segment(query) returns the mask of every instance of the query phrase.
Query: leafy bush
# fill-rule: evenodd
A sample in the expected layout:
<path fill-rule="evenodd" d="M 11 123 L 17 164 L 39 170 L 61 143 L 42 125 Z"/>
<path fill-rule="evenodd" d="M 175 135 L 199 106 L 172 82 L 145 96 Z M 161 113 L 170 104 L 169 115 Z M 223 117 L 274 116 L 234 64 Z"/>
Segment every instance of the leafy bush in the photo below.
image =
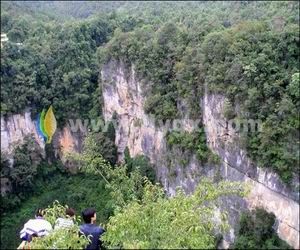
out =
<path fill-rule="evenodd" d="M 285 249 L 292 249 L 289 245 L 278 237 L 274 229 L 275 219 L 275 214 L 266 212 L 264 209 L 258 208 L 251 212 L 245 212 L 241 215 L 237 237 L 233 245 L 234 249 Z"/>
<path fill-rule="evenodd" d="M 119 247 L 128 249 L 131 248 L 138 249 L 145 248 L 150 249 L 173 248 L 179 249 L 186 248 L 194 249 L 195 248 L 208 249 L 216 247 L 217 236 L 214 230 L 219 230 L 223 232 L 227 227 L 226 218 L 219 223 L 214 223 L 214 201 L 219 197 L 223 195 L 230 195 L 234 194 L 241 195 L 243 187 L 236 183 L 221 182 L 216 186 L 211 182 L 207 180 L 203 180 L 198 186 L 194 194 L 187 196 L 182 191 L 178 191 L 174 197 L 170 198 L 166 197 L 162 188 L 157 185 L 152 185 L 150 182 L 146 183 L 141 201 L 132 200 L 121 210 L 117 211 L 115 215 L 111 217 L 107 226 L 107 231 L 103 238 L 105 245 L 109 248 Z"/>

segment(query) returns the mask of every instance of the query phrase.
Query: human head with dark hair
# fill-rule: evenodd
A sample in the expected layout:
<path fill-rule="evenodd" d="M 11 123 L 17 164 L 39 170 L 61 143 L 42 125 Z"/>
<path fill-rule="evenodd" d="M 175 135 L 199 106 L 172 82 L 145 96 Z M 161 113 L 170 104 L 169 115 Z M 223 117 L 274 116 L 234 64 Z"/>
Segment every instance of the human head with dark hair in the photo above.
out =
<path fill-rule="evenodd" d="M 39 208 L 36 210 L 35 217 L 43 217 L 44 213 L 43 209 L 41 208 Z"/>
<path fill-rule="evenodd" d="M 69 217 L 73 217 L 75 214 L 75 210 L 72 208 L 67 208 L 66 211 L 66 216 Z"/>
<path fill-rule="evenodd" d="M 92 208 L 88 208 L 86 209 L 82 212 L 82 216 L 85 223 L 89 224 L 93 224 L 96 220 L 96 210 Z"/>

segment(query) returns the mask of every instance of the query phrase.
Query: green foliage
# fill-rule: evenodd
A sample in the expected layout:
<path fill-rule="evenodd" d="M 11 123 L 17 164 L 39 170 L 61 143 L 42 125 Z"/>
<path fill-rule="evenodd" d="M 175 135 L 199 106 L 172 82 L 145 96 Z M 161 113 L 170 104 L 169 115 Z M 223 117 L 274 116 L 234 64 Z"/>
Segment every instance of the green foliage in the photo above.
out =
<path fill-rule="evenodd" d="M 98 66 L 96 62 L 96 48 L 105 42 L 112 30 L 112 25 L 109 21 L 102 18 L 94 19 L 62 25 L 55 23 L 41 23 L 37 24 L 33 23 L 22 41 L 24 45 L 19 45 L 9 42 L 1 49 L 1 79 L 2 107 L 6 114 L 21 112 L 27 107 L 31 107 L 33 115 L 52 104 L 55 111 L 55 115 L 61 127 L 67 119 L 78 119 L 95 118 L 101 114 L 100 97 L 101 91 L 98 86 Z M 14 31 L 11 29 L 8 35 Z M 13 23 L 18 21 L 12 19 Z M 19 25 L 15 24 L 20 29 Z"/>
<path fill-rule="evenodd" d="M 287 87 L 289 91 L 290 96 L 293 96 L 298 99 L 300 96 L 299 86 L 300 78 L 300 73 L 298 72 L 292 75 L 292 80 L 290 82 L 289 86 Z"/>
<path fill-rule="evenodd" d="M 266 212 L 264 209 L 258 208 L 253 211 L 245 212 L 241 215 L 238 233 L 237 238 L 233 245 L 233 249 L 251 249 L 253 248 L 258 249 L 292 249 L 289 245 L 278 237 L 274 229 L 275 219 L 275 214 Z"/>
<path fill-rule="evenodd" d="M 34 115 L 52 103 L 60 126 L 69 118 L 93 118 L 101 116 L 101 89 L 98 85 L 99 66 L 112 59 L 122 60 L 126 65 L 133 65 L 139 77 L 143 79 L 143 88 L 146 99 L 144 106 L 145 111 L 164 121 L 184 116 L 196 118 L 201 118 L 201 99 L 206 85 L 210 92 L 220 92 L 229 98 L 224 111 L 227 117 L 262 119 L 264 132 L 256 135 L 252 133 L 245 139 L 250 157 L 260 166 L 273 168 L 288 183 L 299 169 L 299 90 L 299 28 L 299 3 L 286 1 L 276 2 L 185 2 L 170 3 L 166 2 L 128 3 L 92 3 L 72 5 L 65 3 L 5 3 L 1 15 L 1 30 L 7 32 L 12 42 L 8 42 L 1 51 L 1 114 L 9 114 L 23 111 L 27 107 L 31 107 Z M 108 15 L 94 16 L 85 20 L 58 23 L 56 19 L 83 18 L 100 9 L 110 11 L 119 10 Z M 199 148 L 199 156 L 205 158 L 205 149 Z M 235 114 L 233 106 L 238 106 L 240 110 Z M 22 10 L 26 14 L 20 18 Z M 23 45 L 12 43 L 21 41 Z"/>
<path fill-rule="evenodd" d="M 79 212 L 88 206 L 96 208 L 98 212 L 98 219 L 102 222 L 106 221 L 113 211 L 111 199 L 107 196 L 109 192 L 105 190 L 105 184 L 98 177 L 89 175 L 72 175 L 68 173 L 61 167 L 59 162 L 50 164 L 43 161 L 39 152 L 41 151 L 29 136 L 23 144 L 17 146 L 14 153 L 14 163 L 12 169 L 9 163 L 3 156 L 1 159 L 1 178 L 7 178 L 12 185 L 12 190 L 2 198 L 1 209 L 1 214 L 6 217 L 0 227 L 4 230 L 1 233 L 1 248 L 15 248 L 20 244 L 18 236 L 22 226 L 28 218 L 33 216 L 35 209 L 39 207 L 47 206 L 55 200 L 59 200 L 74 208 Z M 98 136 L 96 133 L 94 139 L 102 138 L 104 141 L 98 141 L 97 147 L 97 152 L 102 151 L 108 157 L 113 144 L 105 142 L 107 139 L 103 139 L 103 135 Z M 74 229 L 71 234 L 64 235 L 68 238 L 75 239 Z M 43 246 L 51 248 L 52 237 Z M 65 238 L 59 238 L 63 241 L 57 244 L 63 244 Z M 60 192 L 62 186 L 65 192 Z M 51 223 L 54 219 L 50 219 Z M 101 151 L 101 148 L 106 150 Z"/>
<path fill-rule="evenodd" d="M 137 249 L 142 248 L 154 249 L 163 248 L 174 248 L 178 249 L 189 248 L 203 248 L 207 249 L 216 247 L 216 235 L 214 230 L 218 229 L 222 231 L 225 230 L 227 225 L 225 220 L 219 223 L 214 223 L 213 201 L 222 195 L 241 194 L 243 188 L 236 183 L 227 183 L 223 182 L 216 186 L 211 182 L 207 180 L 203 180 L 198 186 L 194 194 L 187 196 L 182 191 L 178 191 L 174 197 L 170 198 L 166 198 L 162 188 L 147 181 L 142 197 L 140 201 L 131 201 L 121 210 L 111 217 L 107 226 L 107 232 L 103 237 L 106 246 L 110 248 L 120 247 L 128 249 L 131 248 Z"/>
<path fill-rule="evenodd" d="M 37 159 L 34 160 L 41 161 L 41 154 L 38 153 L 39 149 L 35 143 L 32 138 L 25 139 L 25 143 L 21 145 L 18 145 L 14 151 L 13 162 L 13 168 L 10 168 L 8 175 L 12 182 L 13 187 L 16 192 L 23 189 L 26 192 L 33 184 L 33 180 L 35 176 L 38 172 L 37 169 L 38 165 L 33 159 L 33 154 L 36 154 Z"/>
<path fill-rule="evenodd" d="M 127 146 L 124 152 L 125 157 L 125 161 L 127 168 L 128 171 L 131 172 L 137 170 L 142 176 L 146 176 L 152 183 L 155 183 L 156 177 L 155 168 L 154 170 L 154 165 L 150 163 L 150 161 L 147 157 L 143 155 L 139 155 L 132 158 L 131 158 L 128 147 Z"/>
<path fill-rule="evenodd" d="M 245 137 L 249 156 L 262 167 L 270 167 L 280 174 L 283 180 L 288 183 L 299 169 L 299 111 L 300 105 L 297 88 L 299 89 L 299 82 L 297 77 L 299 69 L 299 54 L 296 49 L 299 44 L 299 32 L 294 24 L 286 25 L 279 31 L 275 31 L 264 22 L 245 22 L 226 30 L 209 34 L 205 39 L 203 47 L 205 71 L 205 81 L 210 90 L 220 92 L 228 96 L 230 105 L 238 105 L 240 110 L 236 115 L 228 108 L 228 103 L 225 103 L 225 114 L 229 119 L 235 115 L 239 118 L 258 119 L 262 121 L 263 133 L 250 133 Z"/>
<path fill-rule="evenodd" d="M 260 119 L 263 123 L 263 133 L 256 134 L 252 133 L 246 136 L 246 147 L 250 156 L 259 166 L 273 168 L 287 184 L 299 169 L 299 108 L 299 55 L 298 50 L 299 46 L 298 11 L 299 3 L 275 2 L 270 3 L 256 2 L 244 4 L 240 2 L 215 3 L 200 3 L 172 6 L 161 4 L 161 9 L 158 13 L 154 11 L 156 4 L 134 10 L 138 13 L 149 13 L 151 21 L 146 20 L 146 24 L 139 26 L 128 32 L 117 31 L 107 44 L 102 49 L 102 62 L 106 62 L 112 58 L 124 61 L 128 64 L 133 64 L 139 76 L 145 80 L 144 87 L 146 99 L 144 107 L 146 112 L 154 115 L 158 119 L 163 120 L 172 119 L 182 116 L 197 117 L 201 116 L 200 99 L 204 92 L 204 85 L 211 92 L 221 93 L 228 98 L 224 112 L 228 119 L 235 117 L 243 119 Z M 198 157 L 205 159 L 205 148 L 200 146 L 198 150 Z M 184 99 L 185 107 L 179 105 Z M 238 111 L 233 110 L 235 106 L 239 107 Z M 234 16 L 231 10 L 236 10 Z M 155 18 L 151 11 L 155 12 Z"/>
<path fill-rule="evenodd" d="M 113 122 L 109 122 L 107 129 L 107 132 L 106 130 L 105 134 L 112 142 L 115 142 L 115 128 Z"/>
<path fill-rule="evenodd" d="M 235 117 L 235 113 L 234 108 L 232 104 L 228 99 L 225 99 L 224 104 L 223 112 L 224 116 L 227 120 L 233 119 Z"/>
<path fill-rule="evenodd" d="M 213 153 L 208 147 L 207 145 L 205 132 L 203 128 L 199 128 L 199 129 L 192 132 L 182 131 L 175 131 L 169 132 L 166 136 L 167 142 L 169 146 L 171 148 L 175 146 L 178 147 L 182 151 L 184 151 L 188 153 L 187 155 L 188 159 L 187 160 L 191 157 L 191 154 L 195 153 L 197 157 L 202 163 L 206 163 L 219 164 L 220 160 L 218 156 Z"/>
<path fill-rule="evenodd" d="M 30 247 L 34 249 L 54 249 L 52 248 L 61 249 L 83 249 L 89 244 L 89 240 L 83 235 L 79 236 L 78 234 L 79 230 L 79 226 L 75 225 L 68 229 L 57 229 L 50 234 L 48 235 L 43 238 L 37 238 L 39 237 L 34 238 L 32 242 L 30 243 Z"/>
<path fill-rule="evenodd" d="M 1 211 L 8 209 L 12 209 L 16 207 L 27 197 L 29 193 L 34 191 L 35 183 L 38 181 L 42 180 L 45 175 L 51 176 L 51 173 L 56 167 L 48 169 L 48 173 L 44 175 L 43 169 L 44 167 L 41 161 L 43 157 L 41 151 L 39 147 L 34 141 L 32 137 L 26 136 L 22 144 L 18 144 L 13 151 L 13 155 L 12 164 L 7 160 L 5 154 L 1 158 L 1 178 L 6 178 L 8 183 L 11 188 L 7 195 L 3 198 L 4 202 L 1 207 Z"/>
<path fill-rule="evenodd" d="M 177 131 L 173 131 L 167 134 L 167 141 L 168 145 L 172 146 L 173 145 L 179 145 L 182 149 L 193 150 L 195 147 L 195 143 L 197 139 L 199 139 L 196 134 L 197 133 L 191 133 L 184 131 L 185 132 Z"/>
<path fill-rule="evenodd" d="M 36 15 L 40 18 L 46 19 L 46 18 L 51 19 L 50 18 L 58 22 L 69 22 L 74 21 L 78 19 L 83 19 L 88 17 L 96 13 L 101 14 L 109 13 L 114 11 L 125 4 L 121 2 L 113 2 L 109 3 L 88 1 L 89 2 L 68 2 L 60 1 L 62 2 L 48 1 L 41 2 L 33 1 L 26 1 L 22 2 L 20 1 L 12 4 L 9 2 L 3 2 L 4 8 L 2 9 L 13 8 L 16 13 L 21 14 L 27 13 L 31 15 Z"/>
<path fill-rule="evenodd" d="M 125 166 L 112 167 L 102 156 L 97 149 L 94 136 L 88 136 L 85 142 L 84 149 L 81 154 L 74 154 L 70 156 L 81 164 L 81 170 L 86 174 L 79 176 L 73 176 L 67 179 L 63 176 L 54 179 L 50 179 L 44 185 L 44 189 L 40 196 L 30 198 L 23 204 L 21 210 L 14 215 L 9 212 L 5 214 L 5 220 L 1 221 L 1 226 L 4 226 L 5 232 L 1 236 L 7 235 L 16 228 L 16 222 L 25 223 L 24 219 L 32 216 L 33 210 L 37 205 L 41 206 L 46 202 L 51 203 L 58 199 L 76 209 L 89 206 L 95 206 L 102 220 L 107 208 L 114 209 L 114 215 L 110 216 L 107 233 L 103 238 L 105 245 L 109 247 L 141 248 L 150 247 L 193 247 L 198 246 L 215 247 L 216 241 L 213 218 L 215 201 L 222 195 L 245 195 L 245 188 L 239 183 L 219 182 L 216 187 L 211 181 L 203 180 L 193 195 L 187 196 L 180 190 L 175 197 L 169 198 L 165 196 L 164 191 L 158 184 L 152 184 L 147 178 L 142 176 L 137 168 L 129 172 Z M 80 247 L 86 243 L 86 238 L 79 238 L 77 222 L 71 230 L 55 231 L 48 236 L 33 240 L 32 247 L 47 248 L 61 247 L 75 249 Z M 53 207 L 46 208 L 46 219 L 53 224 L 56 218 L 64 213 L 64 207 L 55 202 Z M 218 226 L 220 230 L 226 230 L 226 224 L 224 214 Z M 14 243 L 10 240 L 2 242 L 3 246 L 10 246 Z M 64 187 L 64 192 L 57 192 L 62 186 Z"/>
<path fill-rule="evenodd" d="M 10 40 L 1 50 L 1 115 L 19 113 L 30 107 L 34 116 L 52 103 L 60 126 L 69 118 L 98 118 L 101 114 L 101 88 L 98 83 L 99 63 L 104 63 L 111 59 L 121 60 L 128 66 L 133 64 L 139 78 L 143 79 L 143 88 L 146 99 L 144 107 L 146 112 L 163 121 L 183 116 L 201 118 L 200 100 L 207 85 L 208 92 L 221 93 L 229 99 L 224 108 L 227 117 L 262 119 L 263 123 L 263 133 L 250 133 L 246 138 L 246 146 L 251 158 L 261 166 L 275 169 L 287 183 L 299 169 L 299 49 L 299 3 L 287 1 L 275 2 L 233 2 L 176 2 L 110 3 L 102 11 L 119 10 L 109 15 L 95 16 L 86 20 L 63 22 L 56 21 L 88 16 L 103 7 L 105 3 L 80 3 L 78 8 L 72 3 L 21 3 L 5 2 L 1 8 L 1 30 L 7 34 Z M 70 176 L 56 166 L 38 162 L 38 157 L 26 146 L 17 148 L 15 159 L 16 169 L 11 169 L 8 162 L 1 159 L 1 176 L 9 179 L 13 186 L 12 194 L 4 197 L 4 204 L 1 208 L 7 218 L 2 222 L 6 232 L 1 235 L 1 246 L 8 247 L 15 243 L 6 235 L 14 235 L 18 224 L 32 216 L 35 204 L 50 205 L 56 199 L 80 209 L 89 205 L 97 207 L 105 219 L 112 213 L 112 208 L 117 208 L 115 216 L 110 218 L 111 235 L 107 234 L 107 244 L 112 246 L 141 247 L 167 244 L 166 229 L 172 229 L 170 246 L 194 246 L 197 242 L 213 248 L 213 237 L 210 230 L 202 233 L 200 238 L 185 238 L 189 229 L 180 224 L 186 221 L 191 227 L 190 235 L 196 236 L 193 213 L 185 214 L 183 209 L 191 210 L 189 197 L 174 196 L 174 200 L 163 197 L 158 187 L 141 175 L 149 175 L 146 160 L 140 157 L 136 159 L 127 158 L 127 166 L 112 167 L 106 160 L 115 163 L 114 132 L 110 127 L 108 134 L 95 134 L 96 141 L 89 140 L 82 155 L 77 156 L 83 171 L 93 175 Z M 195 154 L 203 162 L 219 160 L 208 150 L 204 130 L 189 132 L 173 132 L 166 136 L 170 147 L 177 147 Z M 276 237 L 267 237 L 272 231 L 268 226 L 272 220 L 265 224 L 258 222 L 260 226 L 250 238 L 242 232 L 238 243 L 241 248 L 256 248 L 259 241 L 264 241 L 265 247 L 272 248 L 281 244 Z M 175 234 L 180 227 L 173 229 L 177 224 L 186 230 L 175 239 Z M 170 222 L 159 226 L 150 223 L 152 219 Z M 170 204 L 175 206 L 180 220 L 171 214 Z M 244 223 L 248 231 L 256 227 L 249 221 Z M 205 220 L 199 230 L 211 229 Z M 123 234 L 125 226 L 132 229 L 129 234 Z M 15 214 L 7 212 L 21 206 Z M 128 213 L 136 216 L 122 220 Z M 149 206 L 142 202 L 150 199 Z M 241 109 L 233 112 L 236 105 Z M 60 192 L 62 185 L 66 192 Z M 162 209 L 153 214 L 154 209 Z M 22 41 L 22 45 L 14 44 Z M 186 163 L 188 159 L 180 159 Z"/>
<path fill-rule="evenodd" d="M 1 4 L 1 33 L 7 33 L 11 31 L 18 32 L 22 33 L 27 36 L 31 25 L 38 25 L 43 22 L 52 22 L 53 20 L 51 16 L 44 13 L 38 12 L 34 12 L 29 8 L 25 6 L 20 6 L 20 3 L 6 1 Z"/>
<path fill-rule="evenodd" d="M 243 81 L 243 76 L 238 75 L 243 66 L 248 75 L 257 68 L 254 64 L 250 64 L 251 60 L 244 61 L 238 56 L 237 60 L 227 60 L 231 56 L 235 56 L 245 48 L 251 53 L 252 41 L 254 46 L 258 47 L 255 41 L 256 37 L 250 37 L 256 30 L 264 34 L 263 30 L 269 26 L 273 27 L 273 32 L 281 27 L 274 19 L 275 16 L 282 16 L 284 24 L 292 28 L 297 22 L 297 4 L 277 3 L 251 3 L 244 5 L 239 2 L 220 3 L 175 3 L 171 5 L 167 3 L 147 4 L 143 2 L 143 7 L 139 6 L 134 9 L 135 15 L 138 16 L 142 13 L 145 17 L 152 17 L 144 20 L 145 24 L 137 26 L 131 32 L 123 32 L 119 29 L 101 51 L 105 58 L 101 61 L 107 61 L 112 58 L 121 60 L 129 64 L 133 64 L 139 75 L 147 81 L 146 91 L 147 97 L 145 104 L 145 111 L 154 115 L 161 120 L 177 118 L 180 114 L 177 109 L 177 104 L 183 99 L 186 99 L 188 116 L 195 117 L 200 114 L 200 98 L 204 92 L 203 88 L 206 81 L 210 88 L 217 90 L 226 89 L 231 92 L 235 83 Z M 238 45 L 240 50 L 231 47 L 232 37 L 225 28 L 242 23 L 238 31 L 248 38 L 252 39 L 249 44 Z M 252 29 L 242 22 L 246 20 L 255 20 L 256 28 Z M 274 39 L 261 41 L 265 44 L 278 44 Z M 296 51 L 295 46 L 290 44 L 291 52 Z M 226 80 L 226 88 L 219 86 Z M 282 48 L 288 45 L 281 42 Z M 291 34 L 297 31 L 290 29 Z M 263 62 L 265 57 L 258 59 Z M 236 10 L 233 16 L 232 9 Z M 225 72 L 229 77 L 224 77 Z M 288 57 L 294 62 L 294 58 Z M 228 63 L 233 65 L 226 67 Z"/>
<path fill-rule="evenodd" d="M 144 107 L 146 112 L 154 114 L 156 118 L 163 120 L 177 118 L 177 101 L 178 94 L 174 74 L 174 69 L 175 63 L 181 55 L 183 49 L 181 44 L 184 37 L 183 31 L 171 23 L 167 23 L 157 30 L 147 24 L 142 27 L 138 27 L 133 31 L 124 33 L 119 30 L 115 31 L 114 36 L 101 53 L 107 56 L 101 61 L 105 62 L 113 58 L 119 59 L 128 64 L 133 63 L 139 75 L 151 84 L 146 102 Z M 138 35 L 139 39 L 135 39 Z"/>
<path fill-rule="evenodd" d="M 98 152 L 108 161 L 113 165 L 116 164 L 117 160 L 117 148 L 113 141 L 110 139 L 113 139 L 114 135 L 114 129 L 113 131 L 109 129 L 106 133 L 98 132 L 94 132 L 90 133 L 89 138 L 93 137 L 95 144 L 93 144 L 93 150 L 97 151 Z"/>
<path fill-rule="evenodd" d="M 86 173 L 92 174 L 96 174 L 102 177 L 106 184 L 105 188 L 110 191 L 113 202 L 112 206 L 115 208 L 124 206 L 129 200 L 136 199 L 141 195 L 143 185 L 145 177 L 143 177 L 138 169 L 134 170 L 128 174 L 126 165 L 113 167 L 105 160 L 98 150 L 96 141 L 94 137 L 90 135 L 85 139 L 83 152 L 79 154 L 77 153 L 70 154 L 70 158 L 78 162 L 80 166 L 80 170 Z"/>

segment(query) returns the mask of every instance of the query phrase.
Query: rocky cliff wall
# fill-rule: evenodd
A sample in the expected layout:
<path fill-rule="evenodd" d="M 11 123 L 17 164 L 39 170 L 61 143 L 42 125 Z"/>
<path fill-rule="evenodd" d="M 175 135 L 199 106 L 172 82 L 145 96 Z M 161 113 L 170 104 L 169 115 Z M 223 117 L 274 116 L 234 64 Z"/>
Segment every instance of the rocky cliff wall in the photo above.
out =
<path fill-rule="evenodd" d="M 5 118 L 1 116 L 1 152 L 10 155 L 12 154 L 13 150 L 17 143 L 22 143 L 27 135 L 32 135 L 33 137 L 40 147 L 42 151 L 44 151 L 45 145 L 42 139 L 38 135 L 35 126 L 34 122 L 31 118 L 29 110 L 22 114 L 16 114 Z"/>
<path fill-rule="evenodd" d="M 295 180 L 293 188 L 289 188 L 281 182 L 277 175 L 269 171 L 257 168 L 247 157 L 245 152 L 241 149 L 239 140 L 233 130 L 226 129 L 226 121 L 222 114 L 224 102 L 224 96 L 206 93 L 202 101 L 203 113 L 203 118 L 209 146 L 221 159 L 221 164 L 217 166 L 202 166 L 197 160 L 195 156 L 191 157 L 187 165 L 183 166 L 179 159 L 182 152 L 167 150 L 166 142 L 164 136 L 168 129 L 164 126 L 158 126 L 154 119 L 143 111 L 143 107 L 145 99 L 142 85 L 136 76 L 133 66 L 129 69 L 120 62 L 111 61 L 103 67 L 101 72 L 104 104 L 103 111 L 106 121 L 110 120 L 115 112 L 118 119 L 118 126 L 116 130 L 116 143 L 118 147 L 119 159 L 122 160 L 125 149 L 127 146 L 132 157 L 141 154 L 148 156 L 151 162 L 155 164 L 157 176 L 170 196 L 175 193 L 177 187 L 182 187 L 187 192 L 192 192 L 202 176 L 247 182 L 251 187 L 251 192 L 245 199 L 235 198 L 230 198 L 222 201 L 223 208 L 229 212 L 229 221 L 232 227 L 226 238 L 229 242 L 234 240 L 234 227 L 242 210 L 246 208 L 263 207 L 268 211 L 274 213 L 278 221 L 277 231 L 280 237 L 296 248 L 299 248 L 299 201 L 298 184 Z M 194 123 L 184 118 L 181 122 L 183 130 L 192 131 Z"/>
<path fill-rule="evenodd" d="M 221 169 L 222 175 L 225 179 L 243 181 L 251 185 L 251 192 L 246 198 L 247 204 L 250 209 L 256 207 L 262 207 L 269 212 L 273 212 L 278 220 L 278 226 L 277 231 L 280 237 L 296 248 L 299 249 L 299 184 L 296 178 L 290 187 L 286 186 L 280 179 L 278 175 L 269 170 L 259 168 L 254 165 L 247 156 L 245 151 L 241 149 L 241 140 L 235 129 L 228 125 L 223 115 L 223 111 L 225 98 L 221 95 L 209 94 L 205 93 L 202 105 L 203 109 L 203 124 L 204 122 L 209 147 L 220 156 L 222 164 Z"/>
<path fill-rule="evenodd" d="M 198 181 L 196 176 L 199 172 L 196 160 L 191 160 L 190 164 L 184 169 L 173 159 L 169 159 L 171 155 L 168 151 L 166 146 L 165 135 L 169 127 L 161 126 L 156 126 L 154 118 L 146 114 L 143 109 L 145 98 L 141 86 L 138 82 L 133 67 L 128 72 L 122 63 L 112 62 L 103 67 L 101 72 L 103 88 L 103 113 L 106 121 L 111 120 L 114 114 L 117 113 L 118 124 L 116 131 L 116 138 L 115 142 L 118 148 L 119 160 L 122 161 L 125 148 L 128 147 L 131 156 L 136 156 L 141 154 L 149 157 L 150 161 L 155 164 L 158 178 L 164 185 L 166 189 L 171 195 L 175 193 L 176 187 L 180 186 L 184 187 L 186 191 L 191 192 L 195 187 Z M 193 129 L 193 123 L 188 120 L 181 120 L 182 129 L 190 131 Z M 172 167 L 170 167 L 169 161 L 171 161 Z"/>
<path fill-rule="evenodd" d="M 31 117 L 30 111 L 27 111 L 22 114 L 16 114 L 11 116 L 5 117 L 1 117 L 1 153 L 7 155 L 10 159 L 12 156 L 14 147 L 18 144 L 23 143 L 25 136 L 32 136 L 39 146 L 41 152 L 45 155 L 45 144 L 42 138 L 38 134 L 35 125 L 35 121 Z M 66 153 L 74 151 L 80 151 L 83 139 L 83 135 L 80 133 L 73 133 L 68 125 L 61 129 L 57 129 L 54 135 L 52 142 L 52 146 L 54 150 L 55 156 L 59 158 L 64 162 Z"/>

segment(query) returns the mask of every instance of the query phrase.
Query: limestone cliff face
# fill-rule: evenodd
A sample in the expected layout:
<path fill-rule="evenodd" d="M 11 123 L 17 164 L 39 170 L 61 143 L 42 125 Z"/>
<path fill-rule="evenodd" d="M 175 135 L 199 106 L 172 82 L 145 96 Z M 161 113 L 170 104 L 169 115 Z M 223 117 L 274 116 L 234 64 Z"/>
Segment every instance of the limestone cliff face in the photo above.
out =
<path fill-rule="evenodd" d="M 186 166 L 182 166 L 180 159 L 182 152 L 177 150 L 170 152 L 167 148 L 165 139 L 166 127 L 157 125 L 152 117 L 146 114 L 143 109 L 145 98 L 141 84 L 134 71 L 133 66 L 129 69 L 120 62 L 111 61 L 102 68 L 101 75 L 103 87 L 103 94 L 104 104 L 103 111 L 106 121 L 110 120 L 115 112 L 118 120 L 118 126 L 116 130 L 116 143 L 118 147 L 119 159 L 122 160 L 125 148 L 128 147 L 131 156 L 142 154 L 148 157 L 155 165 L 158 178 L 170 195 L 174 194 L 178 186 L 183 188 L 187 192 L 192 192 L 202 176 L 219 177 L 230 180 L 243 181 L 249 183 L 251 187 L 251 192 L 245 199 L 231 198 L 222 201 L 222 205 L 229 213 L 229 222 L 232 226 L 230 233 L 226 239 L 231 242 L 234 238 L 234 225 L 237 221 L 240 213 L 244 208 L 264 207 L 267 211 L 272 212 L 276 215 L 278 222 L 277 230 L 280 237 L 296 248 L 299 248 L 299 193 L 297 193 L 298 184 L 295 180 L 294 189 L 286 187 L 274 173 L 258 168 L 249 160 L 239 144 L 239 140 L 233 130 L 226 128 L 226 121 L 223 114 L 224 96 L 206 93 L 202 101 L 203 113 L 203 122 L 205 126 L 209 147 L 221 157 L 221 164 L 217 166 L 202 166 L 193 155 Z M 194 128 L 193 123 L 186 119 L 181 120 L 182 129 L 190 131 Z"/>
<path fill-rule="evenodd" d="M 278 222 L 278 233 L 280 237 L 284 239 L 298 250 L 299 246 L 299 184 L 295 178 L 291 187 L 287 187 L 273 171 L 257 168 L 248 158 L 245 151 L 241 150 L 240 139 L 234 129 L 226 125 L 226 120 L 223 115 L 224 97 L 220 95 L 209 94 L 205 94 L 204 99 L 202 104 L 203 108 L 203 121 L 205 125 L 206 133 L 208 140 L 209 147 L 220 156 L 222 161 L 221 170 L 222 176 L 227 179 L 248 182 L 251 186 L 251 191 L 248 197 L 246 197 L 247 204 L 250 208 L 259 207 L 265 208 L 268 212 L 272 212 L 276 215 Z"/>
<path fill-rule="evenodd" d="M 30 111 L 27 111 L 23 114 L 17 114 L 7 117 L 1 117 L 1 153 L 6 154 L 10 158 L 12 158 L 13 150 L 16 145 L 22 143 L 26 136 L 32 136 L 39 146 L 42 153 L 45 157 L 45 144 L 42 139 L 37 133 L 35 125 L 35 121 L 31 119 Z M 52 144 L 56 157 L 60 158 L 64 163 L 66 153 L 73 151 L 80 151 L 82 142 L 82 136 L 77 133 L 73 133 L 70 129 L 69 126 L 65 126 L 62 130 L 57 129 L 53 138 Z"/>
<path fill-rule="evenodd" d="M 3 117 L 1 117 L 1 152 L 11 155 L 15 145 L 18 143 L 22 143 L 26 135 L 32 135 L 42 150 L 43 152 L 45 146 L 41 138 L 39 137 L 35 128 L 35 125 L 30 116 L 30 112 L 27 111 L 23 114 L 18 114 L 10 116 L 6 119 Z"/>
<path fill-rule="evenodd" d="M 122 161 L 125 148 L 128 147 L 131 156 L 136 156 L 140 154 L 147 156 L 151 162 L 155 164 L 158 178 L 163 184 L 166 189 L 171 195 L 175 193 L 176 187 L 181 186 L 187 191 L 190 192 L 194 189 L 200 175 L 197 177 L 199 165 L 195 159 L 190 161 L 189 165 L 184 169 L 173 159 L 168 159 L 169 152 L 166 147 L 165 135 L 168 130 L 165 126 L 156 126 L 154 118 L 146 114 L 143 109 L 145 98 L 141 86 L 138 82 L 133 67 L 128 71 L 124 65 L 120 62 L 111 62 L 103 67 L 101 72 L 103 88 L 103 96 L 104 102 L 103 113 L 106 121 L 111 120 L 115 112 L 117 114 L 118 126 L 116 129 L 116 138 L 115 142 L 118 148 L 119 160 Z M 180 120 L 183 130 L 193 130 L 193 124 L 188 120 Z M 168 164 L 172 160 L 172 167 Z"/>
<path fill-rule="evenodd" d="M 104 83 L 103 95 L 104 101 L 103 111 L 105 120 L 110 120 L 115 112 L 118 114 L 118 123 L 119 125 L 116 132 L 116 143 L 118 147 L 119 158 L 122 159 L 125 148 L 128 146 L 131 155 L 136 155 L 146 153 L 152 159 L 161 151 L 163 135 L 160 131 L 156 129 L 152 121 L 149 121 L 143 110 L 143 99 L 141 88 L 136 83 L 134 71 L 128 73 L 124 71 L 124 67 L 114 67 L 115 64 L 109 64 L 102 72 Z"/>

